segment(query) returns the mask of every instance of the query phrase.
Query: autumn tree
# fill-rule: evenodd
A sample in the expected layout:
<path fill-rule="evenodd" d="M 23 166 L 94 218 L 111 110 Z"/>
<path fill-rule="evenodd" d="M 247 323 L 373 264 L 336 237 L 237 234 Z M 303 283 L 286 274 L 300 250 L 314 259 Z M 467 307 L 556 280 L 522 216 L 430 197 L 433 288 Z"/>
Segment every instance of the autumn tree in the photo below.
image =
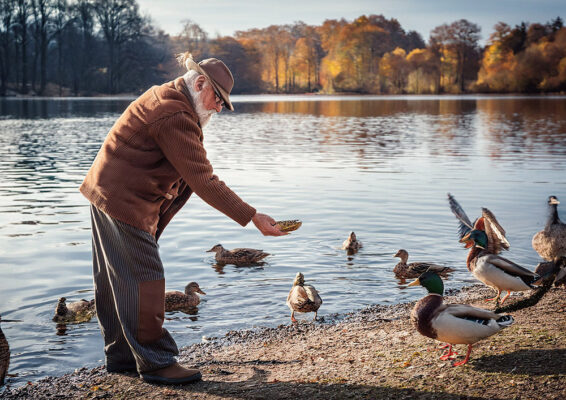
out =
<path fill-rule="evenodd" d="M 454 78 L 454 82 L 457 90 L 461 92 L 465 91 L 465 85 L 467 81 L 476 79 L 477 67 L 479 56 L 478 42 L 480 38 L 480 34 L 481 28 L 476 24 L 470 22 L 464 19 L 461 19 L 449 25 L 445 24 L 437 27 L 431 32 L 430 41 L 431 45 L 441 57 L 442 67 L 446 66 L 448 71 Z"/>
<path fill-rule="evenodd" d="M 210 42 L 210 50 L 211 54 L 224 61 L 231 71 L 234 77 L 234 86 L 233 91 L 237 93 L 256 93 L 262 89 L 261 76 L 261 65 L 260 52 L 250 43 L 242 43 L 232 37 L 221 37 Z"/>
<path fill-rule="evenodd" d="M 516 64 L 515 56 L 513 50 L 509 44 L 509 38 L 512 33 L 511 27 L 503 22 L 499 22 L 494 27 L 494 32 L 490 37 L 482 59 L 481 66 L 478 75 L 478 79 L 475 85 L 475 89 L 480 91 L 499 92 L 506 92 L 514 89 L 515 85 L 513 74 L 512 72 Z"/>
<path fill-rule="evenodd" d="M 406 59 L 406 51 L 398 46 L 394 51 L 386 53 L 381 59 L 379 63 L 379 71 L 382 81 L 383 91 L 398 94 L 403 93 L 407 84 L 409 69 L 409 65 Z"/>
<path fill-rule="evenodd" d="M 434 93 L 438 91 L 435 77 L 439 68 L 438 61 L 433 52 L 425 48 L 421 49 L 414 49 L 406 57 L 408 65 L 410 70 L 409 79 L 410 92 L 418 94 L 423 93 Z"/>

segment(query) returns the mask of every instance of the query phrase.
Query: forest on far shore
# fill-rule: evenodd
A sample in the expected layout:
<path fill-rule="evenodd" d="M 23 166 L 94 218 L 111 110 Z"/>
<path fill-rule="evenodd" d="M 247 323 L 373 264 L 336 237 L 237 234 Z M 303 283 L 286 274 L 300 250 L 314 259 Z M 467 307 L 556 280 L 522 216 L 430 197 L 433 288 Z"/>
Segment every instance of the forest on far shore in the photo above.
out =
<path fill-rule="evenodd" d="M 352 21 L 329 19 L 318 27 L 301 22 L 236 32 L 233 36 L 210 37 L 195 21 L 184 19 L 182 32 L 174 36 L 154 27 L 150 18 L 142 15 L 136 0 L 0 0 L 0 95 L 88 96 L 143 92 L 152 85 L 162 83 L 184 73 L 175 61 L 175 54 L 190 50 L 196 61 L 210 57 L 220 58 L 228 65 L 235 77 L 234 93 L 345 93 L 390 94 L 487 93 L 558 93 L 566 91 L 566 28 L 561 17 L 542 23 L 522 23 L 513 27 L 501 21 L 494 26 L 484 47 L 479 45 L 482 33 L 478 25 L 465 19 L 437 26 L 426 40 L 416 31 L 405 31 L 395 18 L 388 19 L 381 15 L 363 15 Z"/>

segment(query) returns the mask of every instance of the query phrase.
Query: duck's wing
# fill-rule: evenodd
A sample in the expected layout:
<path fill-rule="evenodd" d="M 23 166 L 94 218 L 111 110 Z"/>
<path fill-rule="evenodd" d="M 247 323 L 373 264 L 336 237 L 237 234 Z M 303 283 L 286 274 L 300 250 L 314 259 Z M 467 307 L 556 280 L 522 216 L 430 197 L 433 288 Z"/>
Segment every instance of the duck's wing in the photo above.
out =
<path fill-rule="evenodd" d="M 460 239 L 462 238 L 473 229 L 474 225 L 470 220 L 463 209 L 455 199 L 449 192 L 448 195 L 448 199 L 451 211 L 456 217 L 459 221 L 459 227 L 458 232 Z"/>
<path fill-rule="evenodd" d="M 67 306 L 68 310 L 72 312 L 81 312 L 90 310 L 94 308 L 94 300 L 92 300 L 88 301 L 84 299 L 78 300 L 80 301 L 69 303 Z"/>
<path fill-rule="evenodd" d="M 487 320 L 492 319 L 496 320 L 499 316 L 499 315 L 491 311 L 476 307 L 468 305 L 462 304 L 447 304 L 444 312 L 448 313 L 454 316 L 459 318 L 474 319 L 482 319 Z"/>
<path fill-rule="evenodd" d="M 493 254 L 487 254 L 485 260 L 485 261 L 500 269 L 513 276 L 522 277 L 520 276 L 535 278 L 539 277 L 536 273 L 529 270 L 507 259 L 497 255 Z"/>
<path fill-rule="evenodd" d="M 488 251 L 494 254 L 498 254 L 502 249 L 508 250 L 510 246 L 508 241 L 505 236 L 506 232 L 505 231 L 498 222 L 494 214 L 490 210 L 486 208 L 482 208 L 482 216 L 484 220 L 484 227 L 486 234 L 488 237 Z"/>
<path fill-rule="evenodd" d="M 261 250 L 248 248 L 237 248 L 230 251 L 230 257 L 236 260 L 240 260 L 242 262 L 251 262 L 258 261 L 270 255 L 269 253 L 266 253 Z"/>
<path fill-rule="evenodd" d="M 453 344 L 472 344 L 496 333 L 503 328 L 496 321 L 500 316 L 490 311 L 463 304 L 448 304 L 445 309 L 436 316 L 431 322 L 432 327 L 437 333 L 437 340 L 443 341 Z"/>
<path fill-rule="evenodd" d="M 320 306 L 323 302 L 318 292 L 314 287 L 309 285 L 305 285 L 304 288 L 305 292 L 306 292 L 309 299 L 311 301 L 317 306 Z"/>
<path fill-rule="evenodd" d="M 289 293 L 287 300 L 287 304 L 290 308 L 295 309 L 302 308 L 300 307 L 309 302 L 310 302 L 308 294 L 302 286 L 297 285 L 293 286 Z"/>
<path fill-rule="evenodd" d="M 444 274 L 449 272 L 453 272 L 453 269 L 440 265 L 432 263 L 424 262 L 415 262 L 408 265 L 409 271 L 420 275 L 428 270 L 433 271 L 439 274 Z"/>

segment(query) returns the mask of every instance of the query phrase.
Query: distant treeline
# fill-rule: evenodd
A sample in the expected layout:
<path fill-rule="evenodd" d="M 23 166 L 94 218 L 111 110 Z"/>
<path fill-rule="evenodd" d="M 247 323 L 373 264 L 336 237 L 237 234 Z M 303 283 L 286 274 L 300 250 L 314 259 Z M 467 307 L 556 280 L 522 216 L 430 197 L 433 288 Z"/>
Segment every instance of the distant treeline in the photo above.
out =
<path fill-rule="evenodd" d="M 300 22 L 235 32 L 234 36 L 211 38 L 195 21 L 185 20 L 182 31 L 175 37 L 153 27 L 150 17 L 143 17 L 135 0 L 0 0 L 0 94 L 83 95 L 137 93 L 182 73 L 174 58 L 175 53 L 191 51 L 197 60 L 209 57 L 219 57 L 229 66 L 236 78 L 234 93 L 293 93 L 314 92 L 337 93 L 446 93 L 491 92 L 506 93 L 560 92 L 566 90 L 566 29 L 560 16 L 547 23 L 525 23 L 512 27 L 502 22 L 498 23 L 484 48 L 479 46 L 480 26 L 464 19 L 435 27 L 426 43 L 418 32 L 404 30 L 396 19 L 388 19 L 381 15 L 361 16 L 355 20 L 327 20 L 318 27 Z"/>

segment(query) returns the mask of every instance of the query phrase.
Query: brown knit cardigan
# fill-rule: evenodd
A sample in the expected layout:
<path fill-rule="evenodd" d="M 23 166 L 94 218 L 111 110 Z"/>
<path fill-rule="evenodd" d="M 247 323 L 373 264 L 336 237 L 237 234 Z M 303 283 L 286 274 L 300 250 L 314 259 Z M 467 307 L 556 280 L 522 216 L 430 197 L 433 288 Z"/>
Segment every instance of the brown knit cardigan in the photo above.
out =
<path fill-rule="evenodd" d="M 239 197 L 214 174 L 203 145 L 203 134 L 184 79 L 180 77 L 173 81 L 151 88 L 130 104 L 110 130 L 80 188 L 83 195 L 95 206 L 116 219 L 152 234 L 158 239 L 171 218 L 180 210 L 193 192 L 206 202 L 243 226 L 247 225 L 257 211 Z"/>

